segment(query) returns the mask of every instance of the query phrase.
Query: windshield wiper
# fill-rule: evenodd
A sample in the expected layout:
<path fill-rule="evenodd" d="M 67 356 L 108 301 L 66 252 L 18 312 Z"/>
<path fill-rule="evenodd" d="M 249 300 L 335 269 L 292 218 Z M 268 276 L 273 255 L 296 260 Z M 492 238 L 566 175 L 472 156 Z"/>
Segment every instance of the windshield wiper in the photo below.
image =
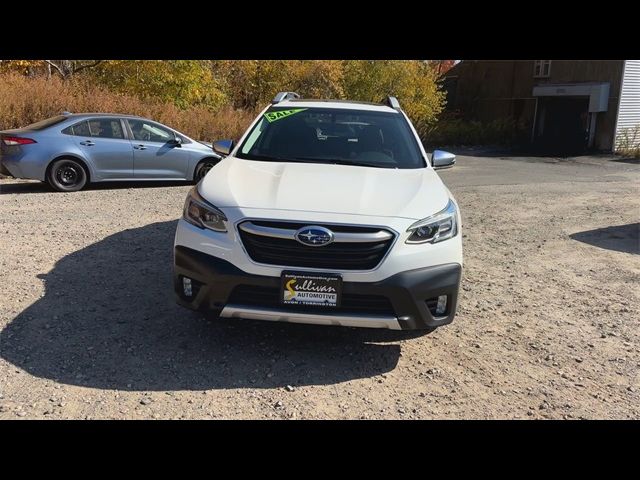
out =
<path fill-rule="evenodd" d="M 286 158 L 278 156 L 270 155 L 264 155 L 248 154 L 244 155 L 240 154 L 238 158 L 250 160 L 266 161 L 281 162 L 289 162 L 300 163 L 298 160 Z"/>
<path fill-rule="evenodd" d="M 244 155 L 238 155 L 238 158 L 250 160 L 298 163 L 321 163 L 354 166 L 360 166 L 376 168 L 388 168 L 397 169 L 397 166 L 383 166 L 378 164 L 363 162 L 357 162 L 336 158 L 308 157 L 301 157 L 287 158 L 271 155 L 265 155 L 248 154 Z"/>
<path fill-rule="evenodd" d="M 396 166 L 383 166 L 383 165 L 364 162 L 356 161 L 358 162 L 336 158 L 328 158 L 306 157 L 294 157 L 298 160 L 306 161 L 316 163 L 324 163 L 340 165 L 359 166 L 371 167 L 376 168 L 391 168 L 396 169 Z"/>

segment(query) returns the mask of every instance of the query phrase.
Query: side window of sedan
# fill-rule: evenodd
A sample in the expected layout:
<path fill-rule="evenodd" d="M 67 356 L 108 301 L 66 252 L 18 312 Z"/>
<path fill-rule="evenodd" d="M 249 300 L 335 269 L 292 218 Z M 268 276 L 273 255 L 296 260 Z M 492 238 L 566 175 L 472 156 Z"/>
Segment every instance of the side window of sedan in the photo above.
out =
<path fill-rule="evenodd" d="M 128 122 L 135 140 L 140 141 L 147 141 L 165 143 L 176 138 L 173 132 L 167 129 L 160 127 L 159 125 L 141 120 L 133 120 L 129 119 Z"/>
<path fill-rule="evenodd" d="M 63 133 L 76 136 L 91 137 L 105 138 L 120 139 L 124 139 L 124 135 L 121 123 L 119 119 L 92 119 L 80 122 L 64 129 Z"/>
<path fill-rule="evenodd" d="M 78 136 L 90 137 L 91 135 L 88 121 L 83 121 L 66 128 L 62 131 L 65 134 L 71 135 Z"/>
<path fill-rule="evenodd" d="M 121 123 L 119 119 L 110 119 L 92 119 L 88 121 L 90 133 L 92 137 L 119 139 L 124 139 L 124 136 Z"/>

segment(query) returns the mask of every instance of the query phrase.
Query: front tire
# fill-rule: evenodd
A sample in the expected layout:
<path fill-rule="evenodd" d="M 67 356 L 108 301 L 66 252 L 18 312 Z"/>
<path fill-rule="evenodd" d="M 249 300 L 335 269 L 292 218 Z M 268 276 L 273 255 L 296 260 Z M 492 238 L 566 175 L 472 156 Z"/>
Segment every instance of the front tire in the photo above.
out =
<path fill-rule="evenodd" d="M 71 159 L 61 159 L 54 162 L 49 170 L 47 177 L 47 181 L 51 187 L 58 191 L 67 192 L 80 191 L 88 182 L 88 174 L 83 165 L 76 161 Z"/>
<path fill-rule="evenodd" d="M 194 177 L 194 183 L 198 183 L 220 160 L 212 158 L 210 159 L 206 159 L 200 162 L 196 167 Z"/>

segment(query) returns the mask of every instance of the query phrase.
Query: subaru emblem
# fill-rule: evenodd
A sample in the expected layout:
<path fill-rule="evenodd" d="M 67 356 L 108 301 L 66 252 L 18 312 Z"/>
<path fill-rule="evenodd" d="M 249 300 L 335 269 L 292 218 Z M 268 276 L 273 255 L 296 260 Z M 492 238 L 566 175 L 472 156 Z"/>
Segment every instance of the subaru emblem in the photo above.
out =
<path fill-rule="evenodd" d="M 295 239 L 303 245 L 316 247 L 328 245 L 330 243 L 334 240 L 334 236 L 333 232 L 326 228 L 319 226 L 305 226 L 297 231 L 295 234 Z"/>

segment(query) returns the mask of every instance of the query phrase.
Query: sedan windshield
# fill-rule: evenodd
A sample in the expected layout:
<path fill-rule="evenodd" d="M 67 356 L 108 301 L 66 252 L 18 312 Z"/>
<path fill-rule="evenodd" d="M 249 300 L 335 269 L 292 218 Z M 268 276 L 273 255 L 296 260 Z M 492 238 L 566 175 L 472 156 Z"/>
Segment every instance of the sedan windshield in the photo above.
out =
<path fill-rule="evenodd" d="M 238 150 L 236 156 L 242 159 L 253 160 L 310 163 L 320 163 L 402 169 L 424 168 L 426 164 L 413 134 L 406 119 L 399 113 L 344 109 L 318 108 L 281 108 L 269 108 L 256 124 Z"/>

